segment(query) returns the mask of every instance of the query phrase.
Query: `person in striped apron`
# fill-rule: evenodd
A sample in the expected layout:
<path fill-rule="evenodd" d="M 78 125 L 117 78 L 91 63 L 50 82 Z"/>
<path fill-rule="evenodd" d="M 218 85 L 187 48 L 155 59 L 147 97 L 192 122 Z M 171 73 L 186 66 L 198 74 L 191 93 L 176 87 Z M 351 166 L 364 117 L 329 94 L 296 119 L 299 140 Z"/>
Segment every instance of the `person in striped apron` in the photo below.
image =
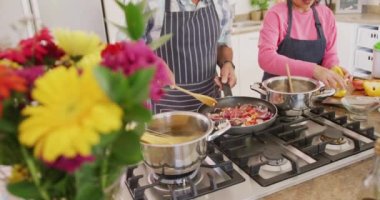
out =
<path fill-rule="evenodd" d="M 148 0 L 148 6 L 151 10 L 155 10 L 154 16 L 148 21 L 145 38 L 148 43 L 162 35 L 171 33 L 172 36 L 170 40 L 156 50 L 157 55 L 161 57 L 167 64 L 174 75 L 175 84 L 196 93 L 204 94 L 213 97 L 218 97 L 221 82 L 228 83 L 232 88 L 236 83 L 236 78 L 232 61 L 232 50 L 230 47 L 230 37 L 232 21 L 231 11 L 227 0 Z M 154 113 L 158 113 L 176 110 L 191 111 L 195 111 L 202 105 L 199 101 L 184 93 L 169 87 L 165 89 L 166 94 L 158 101 L 152 101 L 152 109 Z M 217 64 L 220 68 L 220 78 L 216 72 L 216 68 Z"/>

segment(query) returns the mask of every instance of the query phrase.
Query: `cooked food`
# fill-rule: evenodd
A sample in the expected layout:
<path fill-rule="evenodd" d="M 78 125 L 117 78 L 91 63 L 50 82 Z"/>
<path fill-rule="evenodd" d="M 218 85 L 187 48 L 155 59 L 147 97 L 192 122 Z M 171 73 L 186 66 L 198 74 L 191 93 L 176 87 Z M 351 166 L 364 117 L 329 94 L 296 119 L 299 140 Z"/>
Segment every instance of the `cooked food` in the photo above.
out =
<path fill-rule="evenodd" d="M 269 110 L 267 106 L 263 105 L 242 104 L 244 105 L 239 105 L 232 107 L 217 108 L 211 113 L 207 113 L 208 117 L 214 121 L 217 121 L 223 119 L 228 119 L 230 122 L 232 126 L 243 126 L 241 127 L 254 125 L 262 123 L 272 118 L 274 114 L 270 111 Z"/>

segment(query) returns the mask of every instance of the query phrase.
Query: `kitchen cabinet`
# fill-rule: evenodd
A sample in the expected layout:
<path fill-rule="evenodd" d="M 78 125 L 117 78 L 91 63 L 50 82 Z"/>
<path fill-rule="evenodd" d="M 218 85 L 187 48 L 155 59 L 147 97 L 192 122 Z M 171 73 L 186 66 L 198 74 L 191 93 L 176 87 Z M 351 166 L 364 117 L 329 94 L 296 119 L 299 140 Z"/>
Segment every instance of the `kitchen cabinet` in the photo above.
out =
<path fill-rule="evenodd" d="M 234 53 L 234 62 L 236 66 L 236 73 L 238 80 L 234 95 L 239 96 L 248 96 L 259 97 L 260 95 L 250 89 L 250 85 L 256 82 L 261 82 L 261 80 L 263 73 L 262 69 L 258 66 L 258 47 L 259 31 L 247 32 L 249 33 L 239 34 L 233 35 L 232 40 L 232 46 Z"/>
<path fill-rule="evenodd" d="M 352 71 L 353 71 L 354 60 L 355 46 L 356 36 L 357 24 L 352 23 L 338 22 L 336 23 L 337 27 L 337 50 L 338 56 L 340 63 L 341 66 L 344 67 L 351 72 Z"/>
<path fill-rule="evenodd" d="M 357 69 L 363 70 L 367 72 L 368 74 L 372 71 L 373 59 L 373 47 L 376 42 L 380 41 L 380 26 L 372 25 L 359 25 L 357 32 L 356 46 L 354 63 L 354 67 Z"/>

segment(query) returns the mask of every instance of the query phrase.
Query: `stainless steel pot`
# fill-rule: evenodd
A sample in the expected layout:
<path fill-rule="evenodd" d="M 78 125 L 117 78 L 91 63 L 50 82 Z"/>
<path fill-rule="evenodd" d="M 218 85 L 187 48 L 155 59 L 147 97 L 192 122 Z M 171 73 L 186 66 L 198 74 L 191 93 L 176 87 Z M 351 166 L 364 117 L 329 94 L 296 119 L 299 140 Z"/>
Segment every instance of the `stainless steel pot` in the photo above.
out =
<path fill-rule="evenodd" d="M 303 111 L 307 109 L 311 106 L 314 99 L 323 99 L 329 96 L 331 96 L 335 93 L 335 89 L 325 89 L 322 83 L 316 80 L 306 77 L 292 76 L 292 80 L 294 91 L 293 93 L 289 92 L 288 77 L 284 76 L 276 76 L 278 77 L 273 77 L 266 80 L 261 83 L 255 83 L 251 85 L 251 89 L 257 92 L 266 97 L 266 100 L 277 106 L 280 115 L 293 117 L 301 115 Z"/>
<path fill-rule="evenodd" d="M 227 120 L 215 123 L 205 116 L 199 113 L 183 111 L 173 111 L 154 115 L 152 120 L 147 127 L 148 129 L 162 133 L 168 133 L 174 135 L 184 135 L 192 134 L 192 140 L 176 144 L 150 144 L 141 142 L 143 156 L 145 164 L 155 173 L 157 174 L 169 176 L 174 175 L 181 175 L 193 172 L 199 168 L 203 159 L 206 158 L 207 142 L 212 140 L 226 132 L 232 125 Z"/>

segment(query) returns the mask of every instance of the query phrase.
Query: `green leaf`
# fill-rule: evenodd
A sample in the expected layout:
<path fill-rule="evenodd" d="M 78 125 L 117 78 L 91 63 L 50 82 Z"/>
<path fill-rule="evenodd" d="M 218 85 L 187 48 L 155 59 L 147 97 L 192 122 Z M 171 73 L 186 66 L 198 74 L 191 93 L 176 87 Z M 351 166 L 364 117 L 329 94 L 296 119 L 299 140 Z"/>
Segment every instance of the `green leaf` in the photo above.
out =
<path fill-rule="evenodd" d="M 132 40 L 136 40 L 140 39 L 143 35 L 145 30 L 146 23 L 144 19 L 143 12 L 143 10 L 139 8 L 139 6 L 132 4 L 134 3 L 129 3 L 126 7 L 124 11 L 126 23 L 127 23 L 127 27 L 129 35 L 129 36 Z"/>
<path fill-rule="evenodd" d="M 149 45 L 153 50 L 155 50 L 159 47 L 166 43 L 172 36 L 172 34 L 167 34 L 162 36 L 156 40 L 152 41 Z"/>
<path fill-rule="evenodd" d="M 141 104 L 134 104 L 133 106 L 127 107 L 124 112 L 129 114 L 125 115 L 125 121 L 132 121 L 143 122 L 147 122 L 151 119 L 152 115 L 151 111 Z"/>
<path fill-rule="evenodd" d="M 89 200 L 87 199 L 96 200 L 100 199 L 98 200 L 104 199 L 103 191 L 100 184 L 99 169 L 99 162 L 101 162 L 101 159 L 99 159 L 95 162 L 91 163 L 87 163 L 81 166 L 80 170 L 75 171 L 76 183 L 77 193 L 75 199 L 76 200 Z"/>
<path fill-rule="evenodd" d="M 114 26 L 119 30 L 126 34 L 127 36 L 128 34 L 128 32 L 127 27 L 120 25 L 115 22 L 111 21 L 107 19 L 104 19 L 106 23 L 108 23 Z"/>
<path fill-rule="evenodd" d="M 142 156 L 140 146 L 140 134 L 134 131 L 131 131 L 127 132 L 122 132 L 119 136 L 117 140 L 116 139 L 112 146 L 113 147 L 111 152 L 110 159 L 111 160 L 115 163 L 127 165 L 135 164 L 142 160 Z"/>
<path fill-rule="evenodd" d="M 151 67 L 148 68 L 144 69 L 142 69 L 137 71 L 129 77 L 130 84 L 131 86 L 129 93 L 133 95 L 134 96 L 130 96 L 133 97 L 134 102 L 138 103 L 138 104 L 148 99 L 149 95 L 150 87 L 150 83 L 152 79 L 155 72 L 155 68 Z"/>
<path fill-rule="evenodd" d="M 9 184 L 7 186 L 7 190 L 12 194 L 19 197 L 26 199 L 41 199 L 41 195 L 40 197 L 37 187 L 31 182 L 23 181 L 21 182 L 20 182 Z"/>
<path fill-rule="evenodd" d="M 6 120 L 8 119 L 2 118 L 0 120 L 0 136 L 3 132 L 12 133 L 16 133 L 17 131 L 17 125 L 13 122 Z"/>
<path fill-rule="evenodd" d="M 119 104 L 123 103 L 126 98 L 126 95 L 128 90 L 129 84 L 127 78 L 120 72 L 114 72 L 111 70 L 107 68 L 103 67 L 97 67 L 95 70 L 95 76 L 100 86 L 107 95 L 115 102 Z"/>

